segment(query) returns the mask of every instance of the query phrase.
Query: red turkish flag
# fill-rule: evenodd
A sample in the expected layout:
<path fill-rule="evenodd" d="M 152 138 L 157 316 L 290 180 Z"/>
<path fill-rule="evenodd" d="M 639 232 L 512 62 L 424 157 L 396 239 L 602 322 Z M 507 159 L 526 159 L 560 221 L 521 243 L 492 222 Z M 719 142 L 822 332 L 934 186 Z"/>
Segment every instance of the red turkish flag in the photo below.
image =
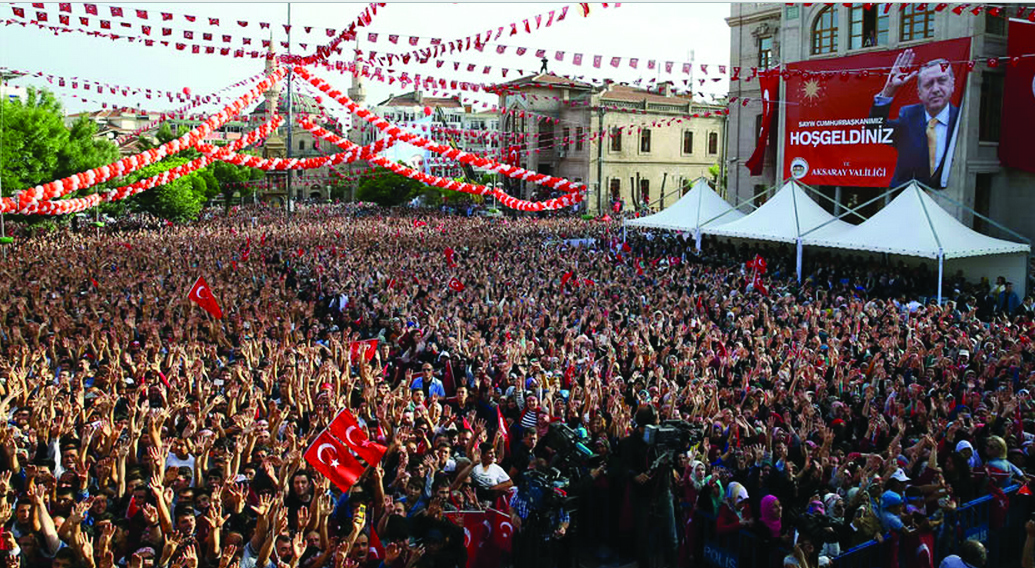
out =
<path fill-rule="evenodd" d="M 377 348 L 378 340 L 377 338 L 359 341 L 355 341 L 350 344 L 350 348 L 351 360 L 358 361 L 361 356 L 368 362 L 373 359 Z"/>
<path fill-rule="evenodd" d="M 347 409 L 343 409 L 337 414 L 328 427 L 328 431 L 337 439 L 344 442 L 352 451 L 371 466 L 375 466 L 382 460 L 387 448 L 379 444 L 370 441 L 360 427 L 356 419 Z"/>
<path fill-rule="evenodd" d="M 509 515 L 500 511 L 490 508 L 488 512 L 490 519 L 492 544 L 499 549 L 508 552 L 512 550 L 514 529 Z"/>
<path fill-rule="evenodd" d="M 1035 53 L 1035 24 L 1012 18 L 1009 22 L 1008 37 L 1008 53 L 1011 63 L 1007 65 L 1003 97 L 1001 131 L 998 152 L 1003 165 L 1035 173 L 1035 162 L 1031 158 L 1030 132 L 1035 131 L 1035 58 L 1021 55 Z"/>
<path fill-rule="evenodd" d="M 510 452 L 510 446 L 509 429 L 507 424 L 500 410 L 499 406 L 497 406 L 497 414 L 498 422 L 497 427 L 503 434 L 505 445 L 505 450 L 508 455 Z"/>
<path fill-rule="evenodd" d="M 472 511 L 468 512 L 459 512 L 445 513 L 446 518 L 464 529 L 464 545 L 468 553 L 467 568 L 479 566 L 479 555 L 484 545 L 489 539 L 492 528 L 487 512 L 479 511 Z"/>
<path fill-rule="evenodd" d="M 763 170 L 763 162 L 768 141 L 770 137 L 770 130 L 778 97 L 780 77 L 779 73 L 774 71 L 760 73 L 759 78 L 759 83 L 762 95 L 762 119 L 755 150 L 745 164 L 752 176 L 761 175 Z"/>
<path fill-rule="evenodd" d="M 148 19 L 148 14 L 146 10 L 142 10 L 138 9 L 136 11 L 136 16 L 141 19 Z"/>
<path fill-rule="evenodd" d="M 562 275 L 561 282 L 561 287 L 563 288 L 573 276 L 574 275 L 573 271 L 567 271 L 566 273 Z"/>
<path fill-rule="evenodd" d="M 217 319 L 222 319 L 222 312 L 208 285 L 202 276 L 199 276 L 188 294 L 188 298 Z"/>
<path fill-rule="evenodd" d="M 768 297 L 768 291 L 764 284 L 760 273 L 756 273 L 752 284 L 754 289 L 763 295 Z"/>
<path fill-rule="evenodd" d="M 23 18 L 25 17 L 25 12 L 23 8 L 16 7 L 12 7 L 12 12 L 13 12 L 15 16 Z"/>
<path fill-rule="evenodd" d="M 385 558 L 385 549 L 375 529 L 371 528 L 369 538 L 369 544 L 368 553 L 369 557 L 383 561 Z"/>
<path fill-rule="evenodd" d="M 71 4 L 69 3 L 59 3 L 59 10 L 65 12 L 71 12 Z"/>
<path fill-rule="evenodd" d="M 305 460 L 309 463 L 318 471 L 330 480 L 343 492 L 347 492 L 365 470 L 364 466 L 357 460 L 353 456 L 344 443 L 333 437 L 329 431 L 324 430 L 314 441 L 306 451 L 304 455 Z"/>
<path fill-rule="evenodd" d="M 86 12 L 87 13 L 91 15 L 98 15 L 97 6 L 94 4 L 84 4 L 84 8 Z"/>
<path fill-rule="evenodd" d="M 456 277 L 452 277 L 448 284 L 449 288 L 457 292 L 461 292 L 465 289 L 465 285 Z"/>
<path fill-rule="evenodd" d="M 447 264 L 451 268 L 456 266 L 455 257 L 455 251 L 451 247 L 447 247 L 444 252 Z"/>
<path fill-rule="evenodd" d="M 122 17 L 123 15 L 123 11 L 121 7 L 110 7 L 110 12 L 112 17 Z"/>

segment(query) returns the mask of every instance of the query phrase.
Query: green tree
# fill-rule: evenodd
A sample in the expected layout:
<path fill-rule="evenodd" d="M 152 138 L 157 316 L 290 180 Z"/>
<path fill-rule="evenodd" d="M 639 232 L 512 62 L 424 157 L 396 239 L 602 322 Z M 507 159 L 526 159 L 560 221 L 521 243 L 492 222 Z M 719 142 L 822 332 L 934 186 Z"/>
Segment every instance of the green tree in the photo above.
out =
<path fill-rule="evenodd" d="M 50 92 L 29 88 L 26 100 L 0 101 L 3 122 L 2 126 L 3 136 L 0 152 L 0 176 L 3 180 L 3 195 L 9 195 L 14 191 L 56 179 L 61 154 L 69 140 L 69 132 L 63 124 L 61 105 Z"/>
<path fill-rule="evenodd" d="M 171 124 L 167 121 L 163 121 L 160 125 L 155 137 L 159 145 L 164 144 L 176 138 L 177 138 L 177 133 L 172 131 Z"/>
<path fill-rule="evenodd" d="M 727 176 L 722 174 L 722 169 L 719 163 L 711 165 L 708 169 L 709 173 L 715 185 L 717 191 L 724 194 L 723 190 L 726 186 Z M 722 179 L 720 181 L 720 175 L 722 175 Z"/>
<path fill-rule="evenodd" d="M 371 201 L 383 206 L 395 206 L 406 202 L 418 195 L 426 186 L 422 183 L 391 172 L 379 167 L 375 174 L 364 178 L 359 183 L 356 198 L 360 201 Z"/>
<path fill-rule="evenodd" d="M 206 200 L 204 196 L 207 186 L 200 172 L 194 172 L 164 185 L 153 188 L 129 198 L 129 208 L 146 211 L 163 218 L 175 221 L 185 221 L 196 217 Z M 168 158 L 160 162 L 141 168 L 125 179 L 127 184 L 151 177 L 188 162 L 189 158 L 177 156 Z"/>
<path fill-rule="evenodd" d="M 62 178 L 97 167 L 101 165 L 113 163 L 120 158 L 118 148 L 110 141 L 96 137 L 97 129 L 96 124 L 85 116 L 81 116 L 68 130 L 68 140 L 59 151 L 57 168 L 54 173 L 54 179 Z"/>

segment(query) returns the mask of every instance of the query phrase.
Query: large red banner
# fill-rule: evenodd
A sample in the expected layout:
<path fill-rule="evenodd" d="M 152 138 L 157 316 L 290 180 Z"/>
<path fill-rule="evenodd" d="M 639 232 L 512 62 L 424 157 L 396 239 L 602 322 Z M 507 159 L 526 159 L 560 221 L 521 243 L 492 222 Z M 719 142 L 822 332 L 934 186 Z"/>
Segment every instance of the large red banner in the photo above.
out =
<path fill-rule="evenodd" d="M 1003 165 L 1035 173 L 1031 140 L 1032 134 L 1035 130 L 1035 57 L 1030 55 L 1035 53 L 1035 24 L 1014 19 L 1009 21 L 1008 40 L 1008 55 L 1010 59 L 1006 67 L 999 150 L 999 156 Z"/>
<path fill-rule="evenodd" d="M 946 188 L 955 150 L 958 120 L 969 67 L 970 38 L 962 38 L 916 46 L 905 50 L 886 51 L 789 64 L 785 82 L 786 120 L 783 173 L 808 184 L 866 187 L 895 187 L 914 179 L 932 188 Z"/>

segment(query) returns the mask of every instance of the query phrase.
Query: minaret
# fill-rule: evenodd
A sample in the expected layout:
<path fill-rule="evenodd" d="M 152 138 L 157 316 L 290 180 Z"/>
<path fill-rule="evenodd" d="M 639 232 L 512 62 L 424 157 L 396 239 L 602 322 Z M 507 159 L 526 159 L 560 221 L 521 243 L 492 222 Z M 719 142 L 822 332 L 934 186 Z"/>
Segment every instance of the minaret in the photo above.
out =
<path fill-rule="evenodd" d="M 263 158 L 282 158 L 286 156 L 286 146 L 279 132 L 282 128 L 278 128 L 268 137 L 263 145 Z M 263 93 L 266 106 L 266 120 L 272 119 L 278 111 L 279 100 L 281 88 L 279 84 L 275 84 Z M 273 37 L 271 32 L 269 48 L 265 65 L 265 72 L 267 76 L 278 68 L 279 64 L 275 55 Z"/>
<path fill-rule="evenodd" d="M 360 72 L 359 50 L 357 41 L 356 49 L 354 53 L 354 70 L 348 94 L 349 98 L 358 104 L 363 106 L 366 96 L 362 76 Z M 367 124 L 353 115 L 351 118 L 351 125 L 349 131 L 349 140 L 355 144 L 364 145 L 363 134 L 362 127 Z"/>
<path fill-rule="evenodd" d="M 281 87 L 279 83 L 270 86 L 268 90 L 263 93 L 266 103 L 266 120 L 272 119 L 277 112 Z M 271 32 L 268 51 L 265 66 L 265 74 L 268 75 L 274 72 L 280 66 L 275 55 L 273 37 Z"/>

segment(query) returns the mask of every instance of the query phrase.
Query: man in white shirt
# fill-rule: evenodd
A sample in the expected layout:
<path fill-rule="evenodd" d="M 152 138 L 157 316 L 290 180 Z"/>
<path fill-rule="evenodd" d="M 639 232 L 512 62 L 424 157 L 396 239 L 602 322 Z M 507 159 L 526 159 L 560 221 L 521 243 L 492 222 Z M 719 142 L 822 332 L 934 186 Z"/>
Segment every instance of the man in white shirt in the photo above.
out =
<path fill-rule="evenodd" d="M 479 495 L 480 501 L 490 495 L 494 499 L 498 494 L 513 488 L 513 483 L 510 477 L 502 467 L 495 463 L 496 453 L 494 446 L 487 441 L 479 445 L 481 461 L 473 467 L 470 474 L 471 478 L 479 489 Z"/>

